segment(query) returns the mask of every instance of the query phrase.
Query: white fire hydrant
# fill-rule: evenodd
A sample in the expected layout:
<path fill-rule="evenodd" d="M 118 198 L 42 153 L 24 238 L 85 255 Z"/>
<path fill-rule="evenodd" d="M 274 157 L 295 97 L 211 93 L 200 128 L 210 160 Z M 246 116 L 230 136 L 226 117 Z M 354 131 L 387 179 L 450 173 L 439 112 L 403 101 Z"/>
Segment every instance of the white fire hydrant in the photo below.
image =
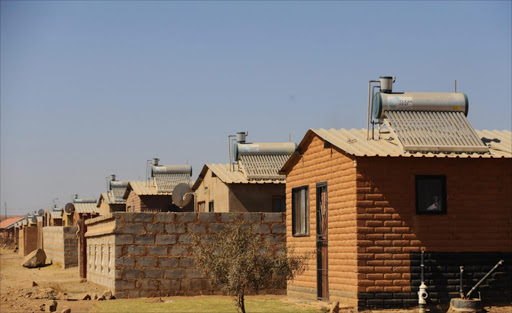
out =
<path fill-rule="evenodd" d="M 424 283 L 425 282 L 422 282 L 419 288 L 418 294 L 419 312 L 421 313 L 425 313 L 426 311 L 425 312 L 426 299 L 428 298 L 427 287 Z"/>

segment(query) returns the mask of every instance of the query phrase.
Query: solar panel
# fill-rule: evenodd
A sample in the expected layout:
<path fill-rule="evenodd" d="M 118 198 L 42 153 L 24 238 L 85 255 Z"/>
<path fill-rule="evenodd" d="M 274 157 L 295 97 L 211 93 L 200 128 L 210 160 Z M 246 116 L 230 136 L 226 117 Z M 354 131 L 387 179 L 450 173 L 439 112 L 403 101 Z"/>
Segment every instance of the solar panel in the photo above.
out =
<path fill-rule="evenodd" d="M 483 153 L 488 152 L 489 148 L 480 139 L 466 118 L 463 112 L 435 111 L 385 111 L 387 122 L 392 130 L 395 132 L 405 151 L 414 152 L 474 152 Z"/>
<path fill-rule="evenodd" d="M 286 154 L 278 155 L 264 154 L 262 155 L 240 155 L 240 162 L 249 180 L 260 179 L 285 179 L 285 175 L 279 175 L 278 172 L 286 162 L 290 155 Z"/>
<path fill-rule="evenodd" d="M 174 188 L 177 185 L 181 183 L 190 183 L 190 173 L 181 173 L 179 174 L 154 174 L 155 181 L 158 192 L 172 192 Z"/>

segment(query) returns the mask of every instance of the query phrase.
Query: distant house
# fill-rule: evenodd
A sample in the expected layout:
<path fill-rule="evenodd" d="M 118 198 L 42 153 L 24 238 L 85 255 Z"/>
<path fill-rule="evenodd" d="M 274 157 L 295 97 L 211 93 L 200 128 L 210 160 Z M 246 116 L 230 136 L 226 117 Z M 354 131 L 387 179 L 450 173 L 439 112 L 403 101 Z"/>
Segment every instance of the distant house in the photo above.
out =
<path fill-rule="evenodd" d="M 297 252 L 316 251 L 316 258 L 311 259 L 309 269 L 288 284 L 288 296 L 339 301 L 345 305 L 363 308 L 394 308 L 416 306 L 418 302 L 418 288 L 420 284 L 420 253 L 425 252 L 425 283 L 428 287 L 428 304 L 445 304 L 453 297 L 459 297 L 459 266 L 466 266 L 463 289 L 467 291 L 502 258 L 505 262 L 479 290 L 483 299 L 495 303 L 512 301 L 512 133 L 508 131 L 474 131 L 465 117 L 467 107 L 451 104 L 447 99 L 455 94 L 392 94 L 394 102 L 407 98 L 403 107 L 396 105 L 382 108 L 377 102 L 375 114 L 381 124 L 376 130 L 334 129 L 310 129 L 280 172 L 286 174 L 287 220 L 287 244 L 296 247 Z M 431 105 L 426 109 L 420 105 L 429 101 Z"/>
<path fill-rule="evenodd" d="M 47 209 L 46 215 L 47 221 L 46 225 L 49 226 L 63 226 L 63 208 L 59 208 L 55 207 L 51 210 Z"/>
<path fill-rule="evenodd" d="M 285 212 L 285 189 L 286 177 L 278 172 L 295 149 L 295 143 L 246 143 L 244 138 L 235 143 L 233 155 L 234 162 L 230 164 L 205 164 L 192 188 L 196 195 L 196 211 L 201 212 Z"/>
<path fill-rule="evenodd" d="M 193 203 L 189 203 L 188 205 L 181 209 L 174 205 L 172 199 L 172 192 L 177 185 L 182 183 L 190 185 L 190 178 L 192 174 L 192 167 L 188 165 L 158 165 L 158 159 L 153 159 L 150 171 L 150 180 L 144 181 L 128 181 L 127 187 L 123 197 L 126 201 L 126 212 L 191 212 L 194 208 Z"/>
<path fill-rule="evenodd" d="M 108 184 L 108 189 L 106 193 L 101 194 L 97 204 L 97 208 L 99 208 L 99 215 L 105 215 L 114 212 L 126 211 L 126 199 L 123 198 L 128 186 L 128 180 L 120 181 L 115 179 L 115 175 L 111 175 Z"/>
<path fill-rule="evenodd" d="M 15 226 L 17 222 L 24 218 L 23 216 L 20 216 L 16 217 L 11 217 L 1 221 L 0 224 L 0 239 L 3 244 L 14 244 L 15 242 Z"/>
<path fill-rule="evenodd" d="M 78 197 L 78 194 L 75 194 L 74 198 L 72 203 L 68 203 L 65 208 L 63 216 L 64 224 L 63 226 L 77 226 L 77 220 L 81 219 L 85 220 L 99 216 L 99 211 L 96 205 L 97 203 L 95 199 L 83 199 Z"/>

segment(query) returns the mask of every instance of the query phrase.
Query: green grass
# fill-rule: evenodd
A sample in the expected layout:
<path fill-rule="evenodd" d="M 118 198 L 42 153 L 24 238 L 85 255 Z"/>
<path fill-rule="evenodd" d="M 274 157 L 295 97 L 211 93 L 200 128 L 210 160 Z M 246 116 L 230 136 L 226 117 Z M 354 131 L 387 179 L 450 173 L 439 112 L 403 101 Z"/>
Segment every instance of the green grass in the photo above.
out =
<path fill-rule="evenodd" d="M 119 300 L 96 302 L 91 312 L 105 313 L 130 312 L 142 313 L 147 312 L 155 313 L 162 312 L 192 312 L 233 313 L 237 312 L 234 301 L 227 297 L 209 296 L 207 297 L 190 297 L 188 298 L 182 297 L 175 299 L 166 297 L 174 302 L 170 303 L 155 303 L 155 299 L 135 299 Z M 324 311 L 314 308 L 308 305 L 285 302 L 277 298 L 251 299 L 250 298 L 245 301 L 246 311 L 248 313 L 319 313 Z"/>

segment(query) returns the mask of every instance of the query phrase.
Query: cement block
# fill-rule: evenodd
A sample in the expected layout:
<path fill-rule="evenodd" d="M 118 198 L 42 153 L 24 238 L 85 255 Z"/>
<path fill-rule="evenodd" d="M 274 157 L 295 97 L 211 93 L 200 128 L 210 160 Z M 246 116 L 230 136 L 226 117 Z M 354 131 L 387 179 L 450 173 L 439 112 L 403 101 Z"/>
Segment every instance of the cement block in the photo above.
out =
<path fill-rule="evenodd" d="M 180 259 L 175 257 L 169 257 L 165 258 L 159 258 L 159 266 L 162 267 L 178 267 L 180 263 Z"/>
<path fill-rule="evenodd" d="M 180 288 L 180 280 L 176 279 L 162 279 L 164 280 L 160 280 L 160 288 L 162 291 L 171 290 L 179 290 Z"/>
<path fill-rule="evenodd" d="M 163 277 L 163 273 L 162 269 L 145 269 L 144 272 L 144 277 L 149 278 L 161 278 Z"/>
<path fill-rule="evenodd" d="M 262 219 L 262 214 L 260 213 L 246 213 L 242 214 L 244 222 L 251 223 L 260 223 Z"/>
<path fill-rule="evenodd" d="M 178 243 L 185 244 L 192 244 L 193 240 L 193 237 L 191 235 L 185 234 L 181 234 L 178 239 Z"/>
<path fill-rule="evenodd" d="M 171 245 L 176 243 L 177 241 L 177 236 L 175 235 L 156 235 L 156 244 L 161 245 Z"/>
<path fill-rule="evenodd" d="M 221 233 L 225 228 L 225 224 L 215 223 L 217 224 L 209 224 L 208 227 L 209 233 Z"/>
<path fill-rule="evenodd" d="M 141 277 L 141 271 L 137 269 L 124 269 L 123 271 L 123 275 L 125 278 L 132 279 L 137 279 Z"/>
<path fill-rule="evenodd" d="M 137 264 L 138 266 L 143 268 L 146 267 L 156 267 L 157 263 L 157 259 L 152 257 L 140 257 L 142 258 L 137 258 Z"/>
<path fill-rule="evenodd" d="M 133 258 L 127 257 L 123 257 L 119 258 L 116 258 L 115 263 L 116 261 L 116 266 L 120 265 L 128 267 L 134 267 L 135 265 L 135 261 Z"/>
<path fill-rule="evenodd" d="M 188 225 L 188 231 L 192 233 L 205 233 L 206 231 L 205 225 L 197 224 L 192 224 Z"/>
<path fill-rule="evenodd" d="M 128 294 L 128 298 L 139 298 L 140 296 L 140 291 L 138 290 L 129 290 L 127 294 Z M 116 293 L 117 295 L 117 291 L 116 289 Z"/>
<path fill-rule="evenodd" d="M 282 213 L 263 213 L 263 222 L 282 222 L 283 220 L 281 214 Z"/>
<path fill-rule="evenodd" d="M 186 272 L 186 277 L 189 278 L 202 278 L 203 276 L 202 271 L 198 269 L 187 269 Z"/>
<path fill-rule="evenodd" d="M 133 222 L 142 222 L 151 223 L 153 219 L 154 213 L 134 213 L 133 218 Z"/>
<path fill-rule="evenodd" d="M 185 223 L 196 222 L 197 220 L 197 213 L 189 212 L 185 212 L 183 213 L 177 213 L 177 222 L 180 223 Z"/>
<path fill-rule="evenodd" d="M 171 233 L 169 234 L 178 233 L 184 233 L 185 231 L 185 225 L 170 224 L 166 224 L 165 227 L 166 234 L 167 233 Z"/>
<path fill-rule="evenodd" d="M 148 224 L 150 223 L 146 224 L 146 231 L 149 233 L 154 233 L 152 234 L 161 233 L 164 231 L 164 224 L 158 223 L 160 224 Z"/>
<path fill-rule="evenodd" d="M 185 277 L 185 270 L 183 269 L 167 269 L 169 270 L 165 270 L 165 278 L 181 278 Z"/>
<path fill-rule="evenodd" d="M 254 225 L 254 232 L 258 234 L 269 234 L 270 232 L 270 228 L 268 224 L 258 224 Z"/>
<path fill-rule="evenodd" d="M 282 224 L 273 224 L 272 227 L 272 233 L 275 234 L 286 234 L 286 225 Z"/>
<path fill-rule="evenodd" d="M 170 254 L 173 256 L 184 255 L 188 255 L 188 247 L 186 246 L 177 245 L 179 246 L 175 246 L 171 247 L 171 249 Z"/>
<path fill-rule="evenodd" d="M 234 222 L 240 219 L 240 214 L 238 213 L 221 213 L 221 222 L 225 223 L 229 223 Z"/>
<path fill-rule="evenodd" d="M 129 234 L 123 234 L 121 235 L 116 235 L 116 240 L 115 238 L 116 244 L 122 245 L 125 244 L 133 244 L 133 235 Z"/>
<path fill-rule="evenodd" d="M 138 256 L 145 255 L 145 246 L 128 246 L 127 251 L 128 254 L 134 256 Z"/>
<path fill-rule="evenodd" d="M 176 214 L 175 213 L 171 213 L 167 212 L 165 213 L 157 213 L 154 218 L 156 223 L 173 223 L 175 219 Z"/>
<path fill-rule="evenodd" d="M 134 214 L 138 214 L 136 213 L 124 213 L 124 220 L 126 223 L 131 222 L 133 222 L 133 218 Z"/>
<path fill-rule="evenodd" d="M 182 257 L 184 258 L 180 258 L 180 267 L 193 267 L 194 265 L 194 258 L 190 257 Z"/>
<path fill-rule="evenodd" d="M 135 243 L 138 244 L 154 244 L 155 240 L 155 235 L 151 234 L 147 234 L 143 235 L 135 235 Z"/>
<path fill-rule="evenodd" d="M 206 223 L 216 222 L 217 220 L 217 215 L 214 213 L 201 212 L 200 214 L 199 212 L 199 221 L 202 222 L 208 222 Z"/>
<path fill-rule="evenodd" d="M 147 247 L 148 253 L 148 255 L 167 255 L 167 246 L 149 246 Z"/>
<path fill-rule="evenodd" d="M 131 234 L 141 234 L 144 232 L 144 228 L 142 223 L 127 223 L 124 228 L 124 233 Z"/>
<path fill-rule="evenodd" d="M 125 290 L 131 290 L 135 289 L 135 281 L 122 280 L 118 280 L 115 284 L 116 288 L 116 292 L 118 290 L 122 291 Z"/>

